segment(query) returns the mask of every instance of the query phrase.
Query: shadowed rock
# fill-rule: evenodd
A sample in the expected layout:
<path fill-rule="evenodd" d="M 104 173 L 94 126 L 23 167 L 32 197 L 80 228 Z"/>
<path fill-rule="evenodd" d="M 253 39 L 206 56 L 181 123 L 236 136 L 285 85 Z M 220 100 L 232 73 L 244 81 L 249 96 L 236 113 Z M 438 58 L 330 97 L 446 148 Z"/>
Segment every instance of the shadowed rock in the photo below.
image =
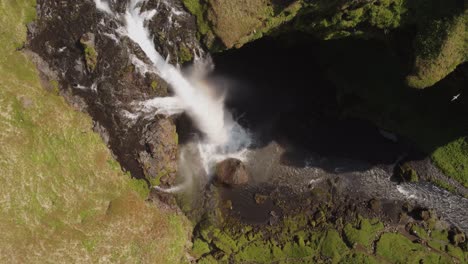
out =
<path fill-rule="evenodd" d="M 239 159 L 229 158 L 217 164 L 216 169 L 216 181 L 220 183 L 224 184 L 228 186 L 237 186 L 246 184 L 249 180 L 249 176 L 245 166 Z"/>

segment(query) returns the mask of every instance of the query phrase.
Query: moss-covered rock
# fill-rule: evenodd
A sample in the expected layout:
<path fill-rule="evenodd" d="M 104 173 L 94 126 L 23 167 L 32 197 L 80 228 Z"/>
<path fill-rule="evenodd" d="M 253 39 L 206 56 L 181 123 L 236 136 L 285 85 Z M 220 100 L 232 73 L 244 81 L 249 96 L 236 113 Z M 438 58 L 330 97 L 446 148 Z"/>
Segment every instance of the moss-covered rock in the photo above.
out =
<path fill-rule="evenodd" d="M 375 264 L 380 263 L 380 261 L 374 257 L 370 255 L 367 255 L 363 253 L 359 252 L 356 252 L 345 256 L 340 262 L 340 263 L 345 264 Z"/>
<path fill-rule="evenodd" d="M 455 258 L 463 263 L 466 261 L 466 252 L 465 255 L 463 251 L 461 248 L 450 245 L 447 245 L 446 247 L 446 251 L 450 256 L 455 257 Z"/>
<path fill-rule="evenodd" d="M 321 247 L 320 251 L 322 255 L 331 259 L 333 263 L 337 263 L 341 258 L 341 257 L 347 253 L 349 249 L 348 249 L 346 245 L 341 238 L 339 234 L 336 230 L 328 230 L 321 245 Z"/>
<path fill-rule="evenodd" d="M 192 250 L 191 252 L 194 257 L 198 259 L 199 258 L 200 258 L 207 253 L 208 253 L 211 251 L 208 243 L 207 243 L 201 239 L 195 239 L 195 242 L 194 240 Z"/>
<path fill-rule="evenodd" d="M 178 52 L 179 58 L 179 63 L 183 63 L 191 61 L 193 59 L 193 55 L 191 51 L 184 45 L 181 45 L 179 49 L 179 54 Z"/>
<path fill-rule="evenodd" d="M 421 239 L 427 240 L 429 237 L 429 236 L 426 230 L 420 226 L 416 224 L 412 224 L 410 228 L 410 232 L 414 235 L 420 238 Z"/>
<path fill-rule="evenodd" d="M 393 233 L 387 233 L 382 235 L 377 244 L 376 250 L 376 254 L 387 259 L 388 260 L 393 263 L 415 263 L 422 259 L 425 255 L 425 249 L 420 245 L 412 242 L 407 238 L 401 234 Z"/>
<path fill-rule="evenodd" d="M 416 88 L 425 88 L 433 85 L 442 79 L 450 73 L 460 64 L 468 60 L 468 33 L 467 29 L 468 15 L 468 10 L 463 13 L 455 15 L 452 17 L 446 17 L 434 20 L 421 29 L 415 41 L 416 57 L 414 65 L 414 73 L 407 77 L 407 82 L 409 86 Z"/>
<path fill-rule="evenodd" d="M 97 66 L 98 54 L 95 47 L 95 35 L 91 33 L 86 33 L 80 38 L 80 42 L 83 48 L 84 52 L 85 60 L 88 71 L 93 72 L 96 68 Z"/>
<path fill-rule="evenodd" d="M 144 135 L 147 139 L 145 150 L 140 152 L 138 158 L 139 161 L 142 165 L 145 176 L 152 186 L 157 186 L 161 185 L 168 186 L 174 184 L 176 176 L 177 167 L 178 139 L 176 128 L 172 120 L 166 119 L 156 119 L 156 120 L 144 128 Z"/>
<path fill-rule="evenodd" d="M 344 228 L 344 233 L 346 241 L 352 246 L 359 244 L 369 249 L 370 249 L 372 243 L 375 239 L 378 232 L 384 229 L 384 225 L 377 220 L 361 219 L 356 227 L 354 227 L 350 224 L 347 224 Z"/>

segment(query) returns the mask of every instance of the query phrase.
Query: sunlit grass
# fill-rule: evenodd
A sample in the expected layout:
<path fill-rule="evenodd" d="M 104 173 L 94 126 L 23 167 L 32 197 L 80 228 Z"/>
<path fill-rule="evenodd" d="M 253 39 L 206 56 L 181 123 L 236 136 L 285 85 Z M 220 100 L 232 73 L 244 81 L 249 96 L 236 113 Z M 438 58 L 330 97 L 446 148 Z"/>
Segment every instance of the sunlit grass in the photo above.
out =
<path fill-rule="evenodd" d="M 67 263 L 107 261 L 118 262 L 128 262 L 175 263 L 180 261 L 187 238 L 188 225 L 184 217 L 148 204 L 132 190 L 136 188 L 142 197 L 147 193 L 142 186 L 123 173 L 98 135 L 92 132 L 92 120 L 85 114 L 72 110 L 61 97 L 45 90 L 41 87 L 35 67 L 19 49 L 26 39 L 26 23 L 34 18 L 35 1 L 3 0 L 0 4 L 0 116 L 0 234 L 0 263 Z"/>

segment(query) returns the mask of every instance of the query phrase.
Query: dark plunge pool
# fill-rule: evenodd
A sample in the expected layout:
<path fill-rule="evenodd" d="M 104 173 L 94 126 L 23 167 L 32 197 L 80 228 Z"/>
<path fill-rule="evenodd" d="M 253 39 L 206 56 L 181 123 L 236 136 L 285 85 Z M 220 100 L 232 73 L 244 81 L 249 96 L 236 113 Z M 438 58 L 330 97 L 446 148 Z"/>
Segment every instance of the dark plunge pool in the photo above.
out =
<path fill-rule="evenodd" d="M 291 158 L 295 156 L 294 149 L 298 148 L 322 155 L 363 160 L 373 163 L 393 163 L 405 147 L 400 143 L 396 143 L 383 136 L 381 131 L 369 122 L 348 117 L 337 101 L 338 95 L 337 90 L 331 80 L 326 67 L 319 57 L 323 43 L 307 38 L 298 38 L 293 42 L 289 41 L 287 35 L 280 38 L 265 38 L 247 45 L 241 48 L 214 55 L 215 69 L 211 77 L 217 86 L 227 90 L 226 104 L 239 123 L 254 133 L 257 147 L 265 145 L 272 141 L 278 142 L 290 152 Z"/>

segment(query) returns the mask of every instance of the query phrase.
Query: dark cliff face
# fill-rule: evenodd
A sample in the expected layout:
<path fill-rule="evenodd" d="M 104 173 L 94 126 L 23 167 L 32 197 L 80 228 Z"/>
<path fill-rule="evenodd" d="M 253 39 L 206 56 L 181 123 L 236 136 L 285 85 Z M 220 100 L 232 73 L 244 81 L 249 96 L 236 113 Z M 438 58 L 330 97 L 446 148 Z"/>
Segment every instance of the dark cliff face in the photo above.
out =
<path fill-rule="evenodd" d="M 154 120 L 130 119 L 126 111 L 131 112 L 133 102 L 168 95 L 168 86 L 161 78 L 154 74 L 140 74 L 132 63 L 132 55 L 146 62 L 144 54 L 138 46 L 125 36 L 116 33 L 116 29 L 123 25 L 116 18 L 97 10 L 93 1 L 61 2 L 40 0 L 37 4 L 38 17 L 35 23 L 29 26 L 29 48 L 43 58 L 50 66 L 60 85 L 60 93 L 65 96 L 72 105 L 90 114 L 94 121 L 96 130 L 102 135 L 125 170 L 130 171 L 134 177 L 152 179 L 164 176 L 163 182 L 169 184 L 176 175 L 177 136 L 173 120 L 158 116 Z M 194 52 L 203 53 L 197 42 L 194 19 L 181 8 L 181 3 L 175 1 L 148 1 L 142 9 L 157 9 L 157 14 L 150 25 L 157 49 L 165 57 L 170 57 L 173 64 L 191 60 Z M 110 7 L 121 17 L 126 9 L 127 1 L 117 1 Z M 50 72 L 43 72 L 51 80 Z M 165 175 L 157 175 L 161 171 L 165 171 Z"/>

